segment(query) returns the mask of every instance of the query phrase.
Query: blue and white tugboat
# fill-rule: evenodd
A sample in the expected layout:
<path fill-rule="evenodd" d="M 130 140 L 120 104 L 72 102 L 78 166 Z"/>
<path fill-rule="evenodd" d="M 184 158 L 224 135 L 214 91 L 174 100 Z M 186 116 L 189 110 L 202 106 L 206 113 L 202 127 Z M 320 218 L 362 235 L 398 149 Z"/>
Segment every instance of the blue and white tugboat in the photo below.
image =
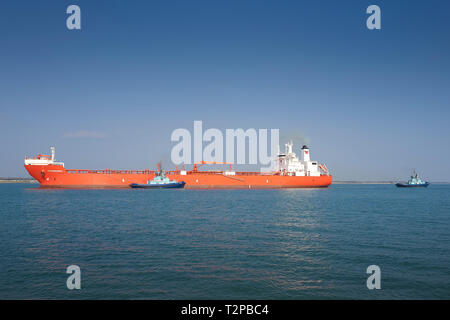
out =
<path fill-rule="evenodd" d="M 429 182 L 426 182 L 422 180 L 418 177 L 418 175 L 414 169 L 413 175 L 410 178 L 407 183 L 396 183 L 396 186 L 399 187 L 427 187 L 429 184 Z"/>
<path fill-rule="evenodd" d="M 131 189 L 132 188 L 152 189 L 171 188 L 184 188 L 185 184 L 185 182 L 184 181 L 178 182 L 175 180 L 171 180 L 167 177 L 166 177 L 164 172 L 160 171 L 152 180 L 148 180 L 146 184 L 138 184 L 134 183 L 130 184 Z"/>

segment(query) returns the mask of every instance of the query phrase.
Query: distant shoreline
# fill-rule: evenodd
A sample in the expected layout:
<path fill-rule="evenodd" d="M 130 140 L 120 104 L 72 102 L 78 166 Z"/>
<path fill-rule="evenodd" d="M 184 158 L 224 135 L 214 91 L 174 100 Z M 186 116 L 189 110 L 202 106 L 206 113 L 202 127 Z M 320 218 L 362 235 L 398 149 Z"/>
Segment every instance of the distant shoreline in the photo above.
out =
<path fill-rule="evenodd" d="M 332 184 L 394 184 L 398 182 L 390 181 L 333 181 Z"/>
<path fill-rule="evenodd" d="M 35 179 L 29 178 L 0 178 L 0 183 L 38 183 Z"/>

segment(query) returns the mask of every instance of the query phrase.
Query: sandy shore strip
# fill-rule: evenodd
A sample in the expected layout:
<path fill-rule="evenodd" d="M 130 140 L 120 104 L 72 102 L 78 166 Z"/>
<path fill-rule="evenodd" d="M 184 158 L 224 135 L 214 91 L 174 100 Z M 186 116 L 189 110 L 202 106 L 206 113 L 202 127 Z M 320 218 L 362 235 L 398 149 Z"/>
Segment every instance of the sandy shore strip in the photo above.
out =
<path fill-rule="evenodd" d="M 27 178 L 0 178 L 0 183 L 38 183 L 35 179 Z"/>

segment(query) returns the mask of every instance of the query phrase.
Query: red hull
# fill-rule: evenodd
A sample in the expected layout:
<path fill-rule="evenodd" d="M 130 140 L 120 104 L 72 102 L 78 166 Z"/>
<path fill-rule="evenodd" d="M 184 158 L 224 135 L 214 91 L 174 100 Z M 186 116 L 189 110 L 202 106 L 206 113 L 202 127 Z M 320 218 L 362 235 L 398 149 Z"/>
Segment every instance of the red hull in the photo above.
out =
<path fill-rule="evenodd" d="M 309 188 L 328 187 L 332 182 L 332 175 L 310 176 L 293 176 L 273 174 L 274 175 L 268 175 L 256 172 L 236 172 L 234 176 L 226 175 L 221 171 L 212 172 L 208 171 L 188 171 L 185 175 L 181 175 L 179 171 L 169 171 L 165 173 L 171 180 L 182 181 L 186 183 L 185 188 L 207 189 L 234 188 L 254 189 L 271 188 Z M 140 171 L 122 170 L 118 171 L 112 170 L 104 170 L 100 171 L 92 170 L 67 170 L 61 165 L 50 164 L 48 165 L 25 165 L 26 171 L 44 187 L 84 187 L 107 188 L 111 187 L 118 188 L 127 188 L 132 183 L 142 184 L 155 177 L 155 171 L 148 170 Z"/>

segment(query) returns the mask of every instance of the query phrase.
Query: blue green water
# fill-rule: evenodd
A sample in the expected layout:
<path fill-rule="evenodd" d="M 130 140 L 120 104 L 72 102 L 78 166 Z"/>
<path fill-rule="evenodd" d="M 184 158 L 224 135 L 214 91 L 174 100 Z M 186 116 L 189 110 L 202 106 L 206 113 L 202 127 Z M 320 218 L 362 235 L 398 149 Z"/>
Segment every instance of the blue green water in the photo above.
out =
<path fill-rule="evenodd" d="M 27 184 L 0 184 L 0 299 L 110 299 L 342 299 L 450 299 L 450 185 L 432 185 L 427 189 L 400 189 L 390 185 L 332 185 L 329 189 L 252 190 L 50 190 Z M 81 290 L 68 290 L 66 286 L 66 267 L 73 264 L 81 268 Z M 373 263 L 381 268 L 381 290 L 368 290 L 366 268 Z"/>

